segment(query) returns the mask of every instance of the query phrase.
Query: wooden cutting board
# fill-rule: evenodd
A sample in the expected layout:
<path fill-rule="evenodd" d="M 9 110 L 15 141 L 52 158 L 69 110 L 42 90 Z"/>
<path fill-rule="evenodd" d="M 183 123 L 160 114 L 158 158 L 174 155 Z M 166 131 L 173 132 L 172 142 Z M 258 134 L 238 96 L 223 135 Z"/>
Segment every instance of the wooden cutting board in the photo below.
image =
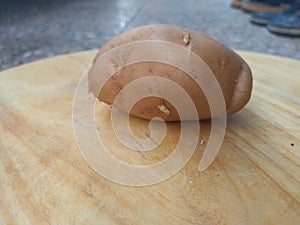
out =
<path fill-rule="evenodd" d="M 293 225 L 300 224 L 300 122 L 300 61 L 247 52 L 239 52 L 252 68 L 254 79 L 254 87 L 252 99 L 243 110 L 228 119 L 226 135 L 221 150 L 213 164 L 205 171 L 200 173 L 197 168 L 206 144 L 198 145 L 194 155 L 185 167 L 165 182 L 145 187 L 134 187 L 119 185 L 103 178 L 92 169 L 82 157 L 76 145 L 72 127 L 72 105 L 75 89 L 83 73 L 97 52 L 90 51 L 47 59 L 17 67 L 0 73 L 0 224 L 218 224 L 243 225 L 264 224 Z M 96 113 L 97 121 L 105 127 L 104 140 L 118 156 L 128 160 L 133 159 L 123 154 L 113 135 L 109 122 L 110 108 L 99 104 Z M 209 122 L 201 122 L 201 140 L 207 140 L 209 135 Z M 156 155 L 142 156 L 143 160 L 150 162 L 169 152 L 161 150 Z M 133 128 L 147 128 L 145 121 L 131 118 Z M 174 136 L 180 129 L 177 123 L 167 124 Z M 176 144 L 176 138 L 168 137 L 167 145 Z"/>

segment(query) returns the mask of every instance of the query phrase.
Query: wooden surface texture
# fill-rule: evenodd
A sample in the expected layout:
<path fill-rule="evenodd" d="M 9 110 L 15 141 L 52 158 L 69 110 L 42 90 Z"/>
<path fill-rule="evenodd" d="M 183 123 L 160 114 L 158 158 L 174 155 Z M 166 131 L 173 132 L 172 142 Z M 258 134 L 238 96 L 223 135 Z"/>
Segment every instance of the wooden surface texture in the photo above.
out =
<path fill-rule="evenodd" d="M 20 66 L 0 73 L 0 224 L 174 224 L 212 224 L 247 225 L 259 224 L 300 225 L 300 79 L 300 61 L 247 52 L 239 52 L 253 70 L 254 86 L 252 98 L 243 110 L 228 118 L 226 135 L 221 150 L 213 164 L 205 171 L 200 173 L 197 168 L 206 145 L 199 144 L 192 158 L 181 171 L 165 182 L 145 187 L 132 187 L 119 185 L 103 178 L 90 167 L 82 157 L 76 145 L 72 127 L 72 105 L 75 89 L 83 73 L 97 52 L 90 51 L 80 53 L 56 57 Z M 111 150 L 126 161 L 135 158 L 139 160 L 140 155 L 123 154 L 113 134 L 110 124 L 110 108 L 99 103 L 96 110 L 96 119 L 106 130 L 100 133 Z M 180 129 L 178 123 L 167 124 L 171 130 L 161 150 L 142 157 L 148 163 L 156 160 L 168 153 L 168 146 L 176 143 L 176 136 Z M 209 135 L 209 122 L 201 122 L 201 139 L 207 140 Z M 147 129 L 145 121 L 131 117 L 132 127 Z"/>

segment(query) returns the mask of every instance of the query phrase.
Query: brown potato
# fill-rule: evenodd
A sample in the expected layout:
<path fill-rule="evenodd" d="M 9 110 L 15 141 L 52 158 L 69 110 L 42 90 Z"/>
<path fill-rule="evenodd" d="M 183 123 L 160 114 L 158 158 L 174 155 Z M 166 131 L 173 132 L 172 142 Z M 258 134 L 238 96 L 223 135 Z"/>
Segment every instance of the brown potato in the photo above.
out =
<path fill-rule="evenodd" d="M 126 65 L 126 60 L 131 56 L 132 52 L 120 52 L 116 51 L 105 65 L 112 68 L 113 74 L 105 83 L 100 92 L 99 87 L 99 83 L 102 78 L 103 81 L 104 72 L 100 65 L 104 55 L 117 47 L 123 46 L 129 44 L 141 43 L 143 41 L 157 40 L 163 43 L 170 43 L 175 44 L 180 48 L 184 48 L 188 51 L 201 58 L 205 65 L 203 68 L 209 68 L 221 88 L 225 103 L 227 116 L 240 110 L 249 101 L 252 87 L 252 77 L 250 68 L 242 58 L 236 53 L 221 43 L 202 33 L 196 31 L 168 25 L 147 25 L 130 30 L 117 36 L 111 40 L 100 49 L 89 72 L 89 85 L 92 92 L 99 100 L 108 104 L 113 104 L 116 97 L 120 92 L 123 100 L 114 105 L 122 111 L 128 111 L 127 106 L 134 94 L 138 94 L 133 91 L 126 93 L 121 93 L 125 87 L 133 81 L 146 77 L 152 76 L 170 79 L 182 87 L 191 98 L 195 106 L 199 117 L 189 116 L 189 109 L 186 109 L 184 118 L 180 117 L 176 108 L 173 104 L 162 97 L 156 96 L 150 96 L 142 99 L 134 104 L 129 113 L 132 115 L 146 119 L 150 119 L 154 117 L 160 117 L 167 121 L 191 120 L 200 119 L 207 119 L 212 117 L 211 110 L 206 96 L 195 80 L 199 78 L 203 85 L 209 85 L 210 81 L 209 77 L 204 77 L 204 71 L 196 71 L 193 78 L 177 66 L 159 61 L 143 61 L 130 64 L 124 67 L 119 65 Z M 159 89 L 159 93 L 167 93 L 176 97 L 176 90 L 166 85 Z M 190 55 L 182 54 L 181 58 L 178 62 L 184 61 L 186 65 L 196 63 L 189 59 Z M 144 88 L 148 90 L 152 90 L 156 88 L 155 82 L 149 82 Z M 145 49 L 144 55 L 150 54 L 149 49 Z M 152 51 L 158 51 L 159 57 L 164 57 L 158 49 Z M 219 104 L 216 102 L 210 102 L 210 104 Z"/>

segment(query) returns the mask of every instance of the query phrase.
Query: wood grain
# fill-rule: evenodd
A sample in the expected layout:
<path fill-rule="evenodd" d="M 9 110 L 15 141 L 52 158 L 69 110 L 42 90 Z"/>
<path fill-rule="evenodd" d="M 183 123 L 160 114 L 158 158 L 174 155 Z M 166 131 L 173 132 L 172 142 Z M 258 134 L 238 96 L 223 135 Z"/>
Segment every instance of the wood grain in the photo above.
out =
<path fill-rule="evenodd" d="M 198 172 L 198 165 L 205 146 L 199 144 L 195 153 L 186 166 L 177 174 L 163 183 L 145 187 L 129 187 L 110 182 L 97 174 L 84 160 L 76 146 L 72 128 L 72 102 L 77 83 L 95 55 L 97 51 L 90 51 L 76 54 L 61 56 L 24 65 L 0 73 L 0 224 L 228 224 L 277 224 L 293 225 L 300 224 L 300 125 L 300 100 L 299 81 L 300 61 L 247 52 L 239 52 L 252 68 L 254 77 L 254 87 L 252 99 L 243 110 L 228 119 L 226 135 L 221 151 L 211 166 L 203 173 Z M 99 104 L 96 111 L 97 122 L 108 128 L 103 134 L 112 151 L 124 160 L 136 159 L 151 162 L 168 154 L 168 150 L 144 156 L 123 154 L 114 138 L 109 123 L 109 107 Z M 172 138 L 181 128 L 176 124 L 168 124 L 171 131 L 164 146 L 176 144 L 176 138 Z M 208 140 L 210 124 L 206 121 L 201 123 L 201 139 Z M 144 121 L 131 117 L 132 126 L 144 131 L 148 129 Z"/>

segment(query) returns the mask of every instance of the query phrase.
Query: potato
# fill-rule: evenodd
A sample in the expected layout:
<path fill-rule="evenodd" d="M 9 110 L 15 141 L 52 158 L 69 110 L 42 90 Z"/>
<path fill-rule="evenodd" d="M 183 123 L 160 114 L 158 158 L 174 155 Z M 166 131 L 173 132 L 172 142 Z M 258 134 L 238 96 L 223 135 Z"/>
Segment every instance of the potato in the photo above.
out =
<path fill-rule="evenodd" d="M 115 52 L 105 65 L 112 67 L 113 74 L 105 83 L 102 89 L 99 90 L 99 80 L 103 79 L 104 71 L 99 64 L 103 65 L 103 56 L 107 53 L 116 48 L 131 44 L 140 43 L 144 41 L 161 41 L 161 43 L 167 45 L 170 43 L 179 48 L 179 52 L 183 49 L 200 58 L 199 60 L 205 64 L 202 68 L 207 67 L 213 73 L 210 75 L 215 77 L 221 89 L 224 98 L 227 115 L 231 115 L 243 108 L 250 98 L 252 86 L 252 77 L 250 68 L 244 60 L 236 53 L 221 43 L 206 35 L 196 31 L 168 25 L 147 25 L 130 30 L 115 37 L 107 43 L 100 49 L 93 62 L 88 75 L 89 84 L 91 92 L 101 101 L 107 104 L 113 104 L 116 97 L 119 94 L 123 95 L 121 99 L 115 106 L 121 110 L 141 118 L 148 119 L 155 117 L 160 117 L 166 121 L 193 120 L 198 120 L 212 118 L 211 109 L 207 98 L 203 90 L 197 83 L 194 78 L 202 80 L 202 85 L 209 85 L 211 78 L 204 75 L 204 70 L 195 71 L 194 77 L 191 76 L 177 66 L 183 61 L 191 67 L 196 63 L 190 59 L 190 54 L 182 54 L 176 57 L 182 58 L 173 63 L 177 64 L 175 65 L 159 61 L 142 61 L 138 62 L 126 65 L 126 61 L 131 56 L 132 52 Z M 190 97 L 198 113 L 197 117 L 193 116 L 189 117 L 189 109 L 185 110 L 186 117 L 180 117 L 178 111 L 172 102 L 160 96 L 149 96 L 137 101 L 129 111 L 127 108 L 135 94 L 139 95 L 133 91 L 127 93 L 121 93 L 130 82 L 151 76 L 169 79 L 182 87 Z M 158 85 L 154 82 L 148 82 L 143 88 L 151 90 L 159 87 L 158 93 L 167 93 L 171 96 L 176 96 L 176 90 L 168 85 Z M 146 48 L 143 54 L 146 56 L 157 52 L 158 58 L 164 57 L 163 50 L 156 49 L 150 50 Z M 217 101 L 210 104 L 219 104 Z M 120 64 L 125 65 L 125 67 L 121 67 Z"/>

